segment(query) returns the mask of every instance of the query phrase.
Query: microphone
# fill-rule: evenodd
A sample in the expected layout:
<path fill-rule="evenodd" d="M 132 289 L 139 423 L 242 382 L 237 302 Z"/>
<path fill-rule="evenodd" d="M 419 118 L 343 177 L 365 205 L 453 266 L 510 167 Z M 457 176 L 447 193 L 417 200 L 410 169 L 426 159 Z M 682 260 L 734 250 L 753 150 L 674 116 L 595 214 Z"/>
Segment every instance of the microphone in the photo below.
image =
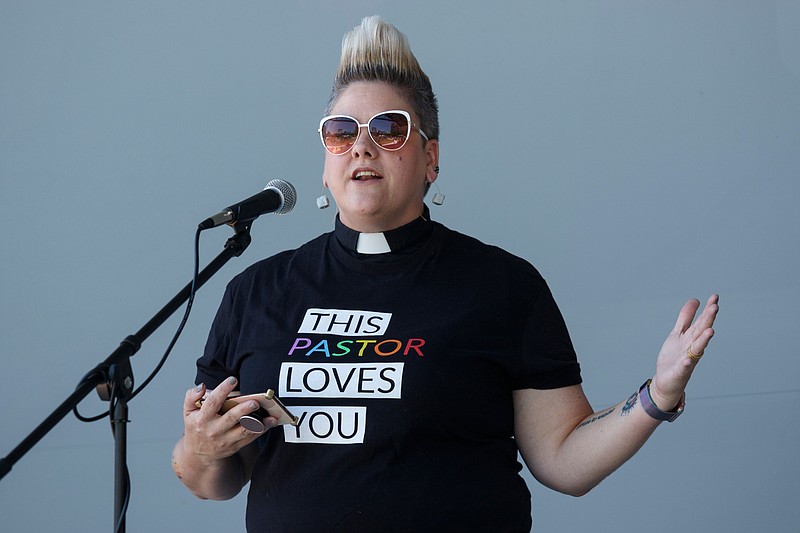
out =
<path fill-rule="evenodd" d="M 254 220 L 263 214 L 274 212 L 279 215 L 286 214 L 292 210 L 296 202 L 296 192 L 294 187 L 284 180 L 276 179 L 269 182 L 262 191 L 236 204 L 230 206 L 200 223 L 198 227 L 201 231 L 225 224 L 233 225 Z"/>

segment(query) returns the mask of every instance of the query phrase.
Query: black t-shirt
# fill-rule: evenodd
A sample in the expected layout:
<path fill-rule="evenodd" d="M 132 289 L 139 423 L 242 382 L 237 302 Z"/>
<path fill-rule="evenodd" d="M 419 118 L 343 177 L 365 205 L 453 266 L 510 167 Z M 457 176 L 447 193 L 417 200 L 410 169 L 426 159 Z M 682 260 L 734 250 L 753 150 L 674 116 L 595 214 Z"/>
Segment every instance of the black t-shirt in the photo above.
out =
<path fill-rule="evenodd" d="M 528 531 L 531 527 L 530 494 L 521 476 L 513 434 L 512 390 L 527 388 L 550 389 L 581 383 L 580 371 L 564 321 L 541 275 L 526 261 L 433 222 L 417 221 L 403 252 L 367 259 L 345 248 L 351 232 L 338 223 L 336 231 L 322 235 L 303 246 L 256 263 L 230 282 L 212 328 L 204 355 L 198 361 L 197 380 L 213 388 L 230 374 L 238 377 L 243 395 L 273 389 L 300 420 L 300 425 L 275 428 L 256 441 L 259 452 L 248 494 L 247 527 L 250 532 L 391 531 Z"/>

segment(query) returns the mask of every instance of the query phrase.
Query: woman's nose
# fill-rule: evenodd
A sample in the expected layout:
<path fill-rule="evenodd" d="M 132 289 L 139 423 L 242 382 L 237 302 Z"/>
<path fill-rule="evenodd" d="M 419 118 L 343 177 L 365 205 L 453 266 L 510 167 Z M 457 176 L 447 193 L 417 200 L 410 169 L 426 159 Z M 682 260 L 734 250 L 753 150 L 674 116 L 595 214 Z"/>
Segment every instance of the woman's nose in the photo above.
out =
<path fill-rule="evenodd" d="M 369 125 L 360 125 L 359 130 L 359 134 L 357 137 L 356 141 L 351 150 L 352 157 L 374 157 L 379 149 L 372 139 L 367 129 Z"/>

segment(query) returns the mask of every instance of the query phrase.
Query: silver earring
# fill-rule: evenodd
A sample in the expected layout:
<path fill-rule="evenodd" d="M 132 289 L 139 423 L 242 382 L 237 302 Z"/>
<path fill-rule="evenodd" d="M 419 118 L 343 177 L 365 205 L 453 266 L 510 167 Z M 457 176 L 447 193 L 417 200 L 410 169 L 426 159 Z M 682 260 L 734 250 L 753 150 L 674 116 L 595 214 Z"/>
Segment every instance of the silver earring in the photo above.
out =
<path fill-rule="evenodd" d="M 316 203 L 318 208 L 320 209 L 324 209 L 330 206 L 330 202 L 328 197 L 325 193 L 323 188 L 323 194 L 316 199 Z"/>
<path fill-rule="evenodd" d="M 435 181 L 433 184 L 436 188 L 437 192 L 433 195 L 432 199 L 432 203 L 440 206 L 444 203 L 445 197 L 445 195 L 441 193 L 439 188 Z"/>
<path fill-rule="evenodd" d="M 434 180 L 433 184 L 436 188 L 437 192 L 433 195 L 432 199 L 432 203 L 440 206 L 444 203 L 445 197 L 441 192 L 438 186 Z M 438 176 L 440 169 L 438 165 L 434 169 L 434 171 Z"/>

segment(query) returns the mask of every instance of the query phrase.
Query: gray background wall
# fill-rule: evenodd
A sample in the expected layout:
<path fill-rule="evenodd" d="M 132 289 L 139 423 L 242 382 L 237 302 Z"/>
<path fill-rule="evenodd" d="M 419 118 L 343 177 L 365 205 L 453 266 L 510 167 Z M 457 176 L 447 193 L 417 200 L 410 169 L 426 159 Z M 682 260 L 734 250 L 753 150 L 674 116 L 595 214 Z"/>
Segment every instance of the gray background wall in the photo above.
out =
<path fill-rule="evenodd" d="M 541 268 L 563 309 L 581 358 L 587 394 L 597 410 L 628 397 L 653 370 L 655 356 L 685 299 L 720 292 L 722 307 L 715 341 L 689 387 L 686 414 L 677 423 L 661 427 L 640 453 L 594 491 L 580 500 L 554 493 L 531 482 L 536 531 L 703 531 L 800 531 L 798 496 L 798 316 L 800 120 L 800 4 L 794 1 L 400 2 L 25 1 L 0 3 L 0 251 L 0 455 L 5 455 L 69 394 L 83 374 L 138 328 L 190 278 L 194 228 L 201 219 L 261 189 L 272 178 L 285 178 L 298 188 L 300 203 L 287 217 L 266 216 L 255 223 L 252 247 L 200 291 L 187 329 L 161 375 L 130 405 L 129 462 L 133 489 L 128 531 L 242 530 L 244 495 L 225 503 L 196 501 L 172 476 L 169 453 L 181 430 L 181 402 L 226 281 L 248 264 L 331 229 L 333 212 L 316 210 L 323 156 L 315 131 L 338 59 L 340 37 L 365 15 L 380 14 L 407 33 L 441 100 L 441 188 L 448 200 L 433 212 L 435 219 L 523 256 Z M 107 421 L 84 425 L 69 416 L 0 481 L 0 514 L 3 531 L 107 531 L 112 527 L 113 445 Z M 132 362 L 139 382 L 150 372 L 177 325 L 177 316 L 148 341 Z M 204 234 L 203 264 L 218 253 L 231 230 L 223 228 Z M 80 407 L 85 414 L 96 414 L 104 405 L 92 396 Z"/>

